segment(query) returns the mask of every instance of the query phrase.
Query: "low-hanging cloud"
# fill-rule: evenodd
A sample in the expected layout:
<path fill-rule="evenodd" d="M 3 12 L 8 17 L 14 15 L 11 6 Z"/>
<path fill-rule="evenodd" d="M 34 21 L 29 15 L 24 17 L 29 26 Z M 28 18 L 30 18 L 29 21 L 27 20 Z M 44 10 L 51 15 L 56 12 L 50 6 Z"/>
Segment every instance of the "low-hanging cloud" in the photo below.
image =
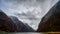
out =
<path fill-rule="evenodd" d="M 34 29 L 36 30 L 38 27 L 38 25 L 41 19 L 49 10 L 54 4 L 57 4 L 55 3 L 59 0 L 0 0 L 0 9 L 1 9 L 9 16 L 17 16 L 15 17 L 20 18 L 18 19 L 24 23 L 27 23 L 29 25 Z"/>

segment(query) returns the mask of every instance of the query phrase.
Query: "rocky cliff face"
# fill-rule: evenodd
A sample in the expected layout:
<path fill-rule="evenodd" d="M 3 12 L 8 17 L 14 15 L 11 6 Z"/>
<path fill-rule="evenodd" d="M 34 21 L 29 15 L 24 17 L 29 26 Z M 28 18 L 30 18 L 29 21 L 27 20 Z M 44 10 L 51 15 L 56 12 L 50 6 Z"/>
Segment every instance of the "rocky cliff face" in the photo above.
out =
<path fill-rule="evenodd" d="M 49 11 L 42 19 L 38 27 L 37 33 L 38 32 L 60 32 L 60 1 L 54 5 Z"/>
<path fill-rule="evenodd" d="M 36 30 L 34 30 L 28 25 L 23 23 L 16 18 L 17 17 L 12 16 L 10 17 L 5 14 L 1 9 L 0 11 L 0 31 L 11 32 L 34 32 Z"/>

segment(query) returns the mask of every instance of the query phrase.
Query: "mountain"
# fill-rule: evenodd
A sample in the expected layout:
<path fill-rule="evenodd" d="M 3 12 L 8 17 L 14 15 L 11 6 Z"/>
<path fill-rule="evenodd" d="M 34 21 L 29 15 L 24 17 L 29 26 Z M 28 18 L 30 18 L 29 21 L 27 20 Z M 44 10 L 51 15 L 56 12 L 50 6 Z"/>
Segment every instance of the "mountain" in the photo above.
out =
<path fill-rule="evenodd" d="M 40 23 L 39 24 L 37 31 L 38 32 L 60 32 L 60 1 L 56 3 L 48 12 L 42 19 Z"/>
<path fill-rule="evenodd" d="M 35 32 L 35 30 L 31 28 L 28 24 L 25 24 L 17 19 L 17 17 L 13 16 L 7 16 L 1 9 L 0 12 L 0 31 L 11 32 Z"/>
<path fill-rule="evenodd" d="M 31 28 L 28 24 L 25 24 L 17 19 L 17 17 L 13 16 L 10 17 L 17 26 L 18 33 L 19 32 L 34 32 L 35 30 Z"/>
<path fill-rule="evenodd" d="M 9 18 L 1 9 L 0 11 L 0 31 L 12 32 L 16 31 L 17 30 L 16 26 L 11 19 L 12 18 Z"/>

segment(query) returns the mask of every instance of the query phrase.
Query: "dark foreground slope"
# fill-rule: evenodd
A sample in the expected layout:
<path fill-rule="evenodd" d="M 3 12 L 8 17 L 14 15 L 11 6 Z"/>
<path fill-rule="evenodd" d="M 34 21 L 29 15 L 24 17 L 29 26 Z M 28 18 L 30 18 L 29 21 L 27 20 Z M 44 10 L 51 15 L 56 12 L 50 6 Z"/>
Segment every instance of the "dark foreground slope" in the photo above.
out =
<path fill-rule="evenodd" d="M 60 1 L 54 5 L 49 11 L 42 19 L 38 27 L 37 33 L 38 32 L 60 32 Z"/>
<path fill-rule="evenodd" d="M 5 14 L 1 9 L 0 11 L 0 31 L 11 32 L 34 32 L 34 31 L 29 25 L 25 24 L 24 24 L 15 17 L 10 17 Z"/>

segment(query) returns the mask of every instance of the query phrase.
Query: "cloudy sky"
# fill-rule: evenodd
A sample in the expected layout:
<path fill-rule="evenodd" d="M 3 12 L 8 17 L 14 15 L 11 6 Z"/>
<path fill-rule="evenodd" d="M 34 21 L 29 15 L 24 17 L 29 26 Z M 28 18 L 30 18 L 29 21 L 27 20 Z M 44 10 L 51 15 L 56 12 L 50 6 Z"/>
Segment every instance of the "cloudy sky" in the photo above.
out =
<path fill-rule="evenodd" d="M 4 12 L 9 16 L 15 16 L 21 21 L 24 23 L 26 23 L 34 29 L 37 30 L 39 22 L 40 22 L 42 17 L 47 13 L 52 6 L 58 2 L 58 0 L 0 0 L 0 9 L 4 11 L 2 12 Z"/>

